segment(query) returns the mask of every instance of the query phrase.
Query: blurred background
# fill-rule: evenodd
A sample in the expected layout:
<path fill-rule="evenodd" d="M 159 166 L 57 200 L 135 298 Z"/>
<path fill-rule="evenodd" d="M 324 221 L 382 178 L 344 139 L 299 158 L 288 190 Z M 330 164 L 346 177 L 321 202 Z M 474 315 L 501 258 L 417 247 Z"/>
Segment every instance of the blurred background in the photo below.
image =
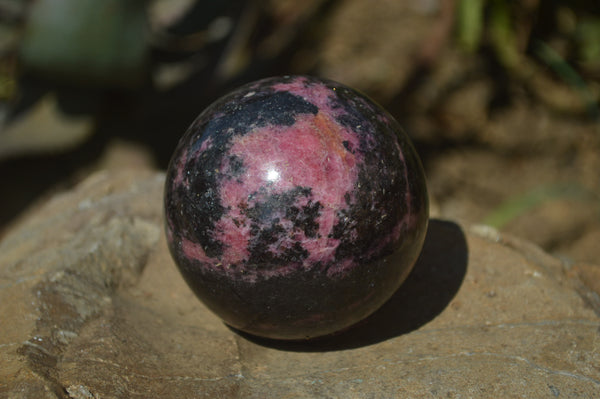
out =
<path fill-rule="evenodd" d="M 258 78 L 283 74 L 310 74 L 333 79 L 365 92 L 394 115 L 406 129 L 421 156 L 428 178 L 432 216 L 469 224 L 486 224 L 532 241 L 568 262 L 597 262 L 600 257 L 600 8 L 598 1 L 484 0 L 73 0 L 0 0 L 0 239 L 22 214 L 53 194 L 69 188 L 94 171 L 102 169 L 148 168 L 165 169 L 178 139 L 203 108 L 236 86 Z"/>

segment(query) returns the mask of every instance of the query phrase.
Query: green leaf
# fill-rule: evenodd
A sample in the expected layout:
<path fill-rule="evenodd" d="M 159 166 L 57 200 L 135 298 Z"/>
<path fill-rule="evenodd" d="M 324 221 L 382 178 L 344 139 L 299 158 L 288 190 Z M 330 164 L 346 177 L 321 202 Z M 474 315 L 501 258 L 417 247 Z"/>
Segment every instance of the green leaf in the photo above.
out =
<path fill-rule="evenodd" d="M 557 184 L 553 185 L 537 187 L 521 195 L 511 198 L 503 203 L 491 212 L 481 223 L 497 228 L 501 228 L 518 217 L 545 202 L 562 198 L 573 198 L 578 199 L 587 198 L 591 195 L 580 186 L 571 184 Z"/>
<path fill-rule="evenodd" d="M 578 43 L 580 59 L 584 62 L 600 62 L 600 18 L 585 18 L 577 24 L 576 33 L 576 40 Z"/>
<path fill-rule="evenodd" d="M 592 92 L 589 89 L 585 81 L 552 47 L 541 41 L 536 41 L 534 48 L 535 54 L 545 63 L 565 82 L 574 89 L 578 91 L 580 95 L 585 102 L 588 113 L 593 119 L 600 119 L 600 110 Z"/>
<path fill-rule="evenodd" d="M 489 29 L 491 41 L 497 55 L 500 61 L 506 68 L 515 68 L 519 62 L 521 57 L 518 46 L 514 28 L 512 24 L 511 11 L 509 1 L 505 0 L 492 0 L 490 14 L 490 24 Z"/>
<path fill-rule="evenodd" d="M 457 39 L 459 43 L 466 51 L 473 52 L 478 49 L 482 40 L 484 20 L 484 10 L 485 0 L 459 0 L 457 7 Z"/>

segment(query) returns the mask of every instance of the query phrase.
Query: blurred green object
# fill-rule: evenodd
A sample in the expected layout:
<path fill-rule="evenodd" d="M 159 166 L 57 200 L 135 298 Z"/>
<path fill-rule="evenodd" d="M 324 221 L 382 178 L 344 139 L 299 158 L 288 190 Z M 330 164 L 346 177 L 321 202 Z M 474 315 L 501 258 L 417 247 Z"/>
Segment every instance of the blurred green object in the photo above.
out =
<path fill-rule="evenodd" d="M 600 18 L 587 17 L 582 19 L 582 21 L 577 25 L 576 40 L 579 46 L 579 51 L 582 62 L 600 64 Z"/>
<path fill-rule="evenodd" d="M 25 70 L 51 78 L 65 80 L 72 83 L 99 86 L 135 87 L 141 83 L 145 76 L 145 67 L 148 48 L 148 24 L 146 12 L 147 0 L 34 0 L 31 5 L 20 50 L 20 60 Z"/>
<path fill-rule="evenodd" d="M 561 56 L 548 45 L 542 41 L 538 41 L 533 44 L 535 44 L 534 50 L 538 57 L 550 67 L 562 79 L 574 89 L 577 90 L 586 105 L 587 111 L 590 117 L 600 121 L 600 110 L 597 102 L 587 83 L 583 79 Z"/>
<path fill-rule="evenodd" d="M 458 41 L 463 48 L 469 52 L 473 52 L 478 49 L 482 40 L 484 19 L 484 12 L 485 0 L 458 0 L 457 17 L 458 21 L 457 26 L 457 31 Z"/>
<path fill-rule="evenodd" d="M 485 38 L 489 40 L 500 62 L 507 68 L 512 68 L 516 66 L 520 58 L 511 11 L 512 3 L 506 0 L 460 0 L 457 4 L 457 39 L 459 43 L 466 51 L 471 52 L 478 50 Z"/>
<path fill-rule="evenodd" d="M 512 68 L 516 67 L 520 60 L 521 55 L 517 43 L 515 28 L 513 24 L 513 19 L 511 13 L 510 3 L 504 0 L 492 0 L 491 2 L 489 27 L 490 39 L 499 60 L 506 68 Z"/>
<path fill-rule="evenodd" d="M 483 224 L 491 226 L 498 229 L 502 228 L 509 223 L 534 208 L 541 205 L 546 202 L 565 198 L 579 200 L 593 198 L 592 194 L 582 187 L 576 184 L 556 184 L 548 186 L 542 186 L 536 187 L 523 194 L 509 199 L 502 203 L 482 220 Z"/>

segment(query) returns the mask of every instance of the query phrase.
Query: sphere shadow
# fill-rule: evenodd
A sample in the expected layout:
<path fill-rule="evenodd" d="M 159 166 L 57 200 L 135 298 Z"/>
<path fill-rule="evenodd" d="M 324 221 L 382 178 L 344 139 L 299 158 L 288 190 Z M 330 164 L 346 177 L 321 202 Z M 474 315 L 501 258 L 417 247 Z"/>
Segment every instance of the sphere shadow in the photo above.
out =
<path fill-rule="evenodd" d="M 286 351 L 309 352 L 332 351 L 357 348 L 375 344 L 413 331 L 428 323 L 443 311 L 459 290 L 467 270 L 468 256 L 468 249 L 465 236 L 461 228 L 452 222 L 433 219 L 429 221 L 429 225 L 422 252 L 409 276 L 397 291 L 381 308 L 361 322 L 342 332 L 330 336 L 303 341 L 280 341 L 258 337 L 236 330 L 234 332 L 259 345 Z"/>

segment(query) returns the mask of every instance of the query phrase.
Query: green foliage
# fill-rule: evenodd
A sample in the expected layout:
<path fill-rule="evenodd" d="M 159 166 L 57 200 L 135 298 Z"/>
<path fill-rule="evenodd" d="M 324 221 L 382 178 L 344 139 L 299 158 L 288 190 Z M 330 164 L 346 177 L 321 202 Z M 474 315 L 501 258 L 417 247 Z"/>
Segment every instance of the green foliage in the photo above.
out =
<path fill-rule="evenodd" d="M 588 114 L 595 119 L 600 118 L 600 111 L 596 102 L 587 84 L 575 70 L 555 51 L 545 43 L 540 41 L 535 43 L 535 54 L 551 68 L 562 79 L 573 88 L 578 91 L 583 100 L 585 101 Z"/>
<path fill-rule="evenodd" d="M 549 38 L 553 36 L 566 38 L 576 49 L 576 59 L 588 62 L 600 62 L 600 7 L 597 7 L 597 1 L 587 2 L 555 2 L 499 0 L 458 0 L 456 12 L 457 26 L 456 25 L 457 40 L 464 49 L 470 52 L 476 51 L 484 44 L 491 46 L 499 59 L 506 67 L 515 66 L 518 59 L 527 52 L 532 42 L 547 39 L 542 37 L 536 37 L 531 32 L 544 32 Z M 571 32 L 565 32 L 560 21 L 565 14 L 572 15 L 575 25 Z"/>
<path fill-rule="evenodd" d="M 583 19 L 577 24 L 575 39 L 578 45 L 579 55 L 582 62 L 600 63 L 600 17 L 588 17 Z"/>
<path fill-rule="evenodd" d="M 464 49 L 470 52 L 476 51 L 484 43 L 492 45 L 499 60 L 507 67 L 514 66 L 519 57 L 512 17 L 511 1 L 507 0 L 459 0 L 457 10 L 457 39 Z"/>
<path fill-rule="evenodd" d="M 515 67 L 519 61 L 520 54 L 516 37 L 515 27 L 513 26 L 511 13 L 510 2 L 503 0 L 491 0 L 490 7 L 490 16 L 489 29 L 490 39 L 493 46 L 498 57 L 503 64 L 508 67 Z"/>
<path fill-rule="evenodd" d="M 597 0 L 568 2 L 564 1 L 547 2 L 532 0 L 524 1 L 502 0 L 458 0 L 456 12 L 456 34 L 459 45 L 465 50 L 472 53 L 485 47 L 491 50 L 497 62 L 510 74 L 522 80 L 526 80 L 546 69 L 551 71 L 581 97 L 588 115 L 596 119 L 600 118 L 597 95 L 593 93 L 583 76 L 588 75 L 587 80 L 600 78 L 600 10 Z"/>
<path fill-rule="evenodd" d="M 579 185 L 573 184 L 557 184 L 548 186 L 540 186 L 533 189 L 518 196 L 509 199 L 501 204 L 488 215 L 481 223 L 497 228 L 501 228 L 513 220 L 539 206 L 550 201 L 562 199 L 581 200 L 589 198 L 591 194 Z"/>
<path fill-rule="evenodd" d="M 473 52 L 480 46 L 482 40 L 484 17 L 483 15 L 485 0 L 461 0 L 458 2 L 457 15 L 458 22 L 457 27 L 457 38 L 459 43 L 466 51 Z"/>

